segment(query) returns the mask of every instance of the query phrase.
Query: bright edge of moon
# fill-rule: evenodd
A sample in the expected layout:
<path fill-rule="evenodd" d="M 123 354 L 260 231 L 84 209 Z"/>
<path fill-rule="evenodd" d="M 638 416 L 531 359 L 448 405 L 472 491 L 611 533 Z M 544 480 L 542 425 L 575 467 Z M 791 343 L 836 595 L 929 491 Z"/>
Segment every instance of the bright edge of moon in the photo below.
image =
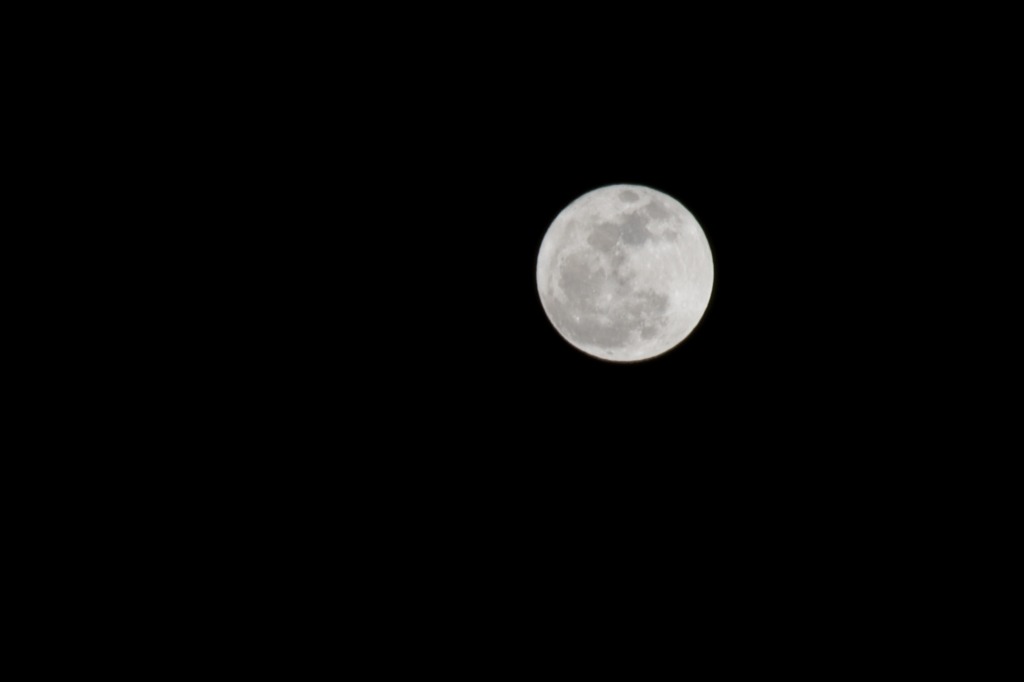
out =
<path fill-rule="evenodd" d="M 559 213 L 545 234 L 537 259 L 537 284 L 543 308 L 556 331 L 574 347 L 594 357 L 615 362 L 641 361 L 663 354 L 683 341 L 696 328 L 710 301 L 714 277 L 711 251 L 703 230 L 690 212 L 674 198 L 648 187 L 620 184 L 600 188 L 582 195 Z"/>

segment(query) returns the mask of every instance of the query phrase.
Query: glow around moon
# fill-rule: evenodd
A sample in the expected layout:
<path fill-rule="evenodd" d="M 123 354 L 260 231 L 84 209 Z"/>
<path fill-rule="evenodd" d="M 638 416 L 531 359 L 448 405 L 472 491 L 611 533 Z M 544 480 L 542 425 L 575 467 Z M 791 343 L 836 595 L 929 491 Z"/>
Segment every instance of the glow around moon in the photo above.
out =
<path fill-rule="evenodd" d="M 570 344 L 590 355 L 610 361 L 639 361 L 659 355 L 681 343 L 697 326 L 710 300 L 714 276 L 711 252 L 706 237 L 692 214 L 676 200 L 651 188 L 632 185 L 615 185 L 597 189 L 578 198 L 557 216 L 542 241 L 537 264 L 537 283 L 542 305 L 553 326 Z"/>

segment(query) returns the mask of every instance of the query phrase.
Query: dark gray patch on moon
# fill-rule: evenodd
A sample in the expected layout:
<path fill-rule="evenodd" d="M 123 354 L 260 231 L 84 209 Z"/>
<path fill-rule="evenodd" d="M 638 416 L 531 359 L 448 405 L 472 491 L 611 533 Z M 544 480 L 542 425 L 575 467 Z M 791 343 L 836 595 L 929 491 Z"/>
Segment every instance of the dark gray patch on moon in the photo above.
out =
<path fill-rule="evenodd" d="M 573 342 L 580 344 L 596 346 L 604 349 L 624 347 L 630 340 L 632 326 L 623 320 L 615 320 L 599 315 L 591 313 L 575 314 L 565 305 L 557 301 L 552 304 L 552 316 L 557 326 L 566 332 Z"/>
<path fill-rule="evenodd" d="M 636 292 L 636 296 L 644 301 L 647 307 L 660 314 L 666 311 L 668 306 L 668 296 L 663 294 L 658 293 L 652 290 L 644 290 Z"/>
<path fill-rule="evenodd" d="M 624 243 L 631 245 L 637 245 L 642 244 L 652 238 L 653 234 L 647 229 L 648 219 L 639 213 L 634 213 L 626 216 L 621 229 L 622 229 L 621 236 Z"/>
<path fill-rule="evenodd" d="M 610 253 L 620 240 L 625 244 L 632 246 L 640 245 L 655 237 L 646 227 L 649 222 L 649 218 L 638 212 L 625 215 L 621 222 L 602 222 L 591 226 L 587 244 L 604 253 Z"/>
<path fill-rule="evenodd" d="M 644 340 L 654 338 L 665 325 L 664 315 L 668 307 L 668 297 L 649 290 L 634 292 L 630 283 L 631 277 L 623 277 L 615 272 L 609 273 L 598 262 L 584 254 L 575 254 L 567 259 L 560 270 L 559 282 L 566 299 L 565 303 L 553 297 L 550 302 L 550 312 L 557 328 L 564 330 L 574 343 L 594 346 L 604 349 L 621 348 L 630 343 L 633 333 L 637 331 Z M 613 280 L 615 297 L 611 304 L 601 298 L 609 280 Z"/>
<path fill-rule="evenodd" d="M 629 287 L 631 282 L 636 278 L 637 273 L 628 266 L 628 260 L 621 248 L 617 248 L 611 255 L 611 270 L 619 286 L 624 287 Z"/>
<path fill-rule="evenodd" d="M 647 214 L 654 220 L 663 220 L 671 217 L 671 213 L 656 199 L 652 199 L 650 203 L 646 207 Z"/>
<path fill-rule="evenodd" d="M 645 319 L 663 322 L 663 316 L 667 312 L 669 300 L 667 295 L 661 294 L 651 290 L 637 291 L 634 295 L 639 300 L 636 311 L 639 316 L 643 316 Z"/>
<path fill-rule="evenodd" d="M 611 265 L 614 271 L 616 270 L 626 263 L 627 257 L 621 248 L 615 248 L 611 254 Z"/>
<path fill-rule="evenodd" d="M 638 292 L 634 295 L 641 301 L 637 306 L 636 313 L 640 326 L 640 337 L 644 340 L 651 340 L 666 326 L 667 322 L 665 315 L 668 309 L 668 296 L 647 290 Z"/>
<path fill-rule="evenodd" d="M 603 268 L 593 266 L 591 260 L 584 255 L 576 254 L 567 258 L 560 270 L 559 285 L 570 301 L 577 305 L 587 305 L 598 295 L 606 279 L 606 274 Z"/>
<path fill-rule="evenodd" d="M 591 229 L 591 233 L 587 239 L 588 244 L 601 252 L 608 253 L 614 248 L 618 241 L 620 230 L 620 226 L 614 223 L 607 222 L 594 225 Z"/>
<path fill-rule="evenodd" d="M 620 200 L 631 203 L 639 200 L 639 196 L 634 192 L 630 190 L 625 190 L 619 193 Z"/>
<path fill-rule="evenodd" d="M 567 259 L 560 272 L 559 283 L 568 301 L 564 302 L 553 298 L 550 302 L 550 312 L 557 328 L 564 330 L 575 343 L 597 346 L 603 348 L 617 348 L 625 346 L 629 341 L 632 328 L 627 319 L 613 318 L 601 304 L 600 296 L 609 278 L 604 268 L 584 255 L 578 254 Z M 621 296 L 628 288 L 620 284 L 616 289 Z"/>

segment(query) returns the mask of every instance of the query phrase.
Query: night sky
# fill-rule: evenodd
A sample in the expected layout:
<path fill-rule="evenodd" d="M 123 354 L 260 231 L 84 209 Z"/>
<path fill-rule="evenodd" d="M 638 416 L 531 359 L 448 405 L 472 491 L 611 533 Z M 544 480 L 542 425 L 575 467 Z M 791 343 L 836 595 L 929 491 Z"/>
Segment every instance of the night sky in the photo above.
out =
<path fill-rule="evenodd" d="M 845 613 L 821 602 L 819 589 L 856 605 L 888 590 L 901 596 L 936 564 L 924 546 L 941 549 L 961 517 L 959 501 L 972 494 L 962 472 L 985 451 L 986 421 L 1005 421 L 982 381 L 1018 390 L 1001 364 L 989 361 L 988 319 L 1016 319 L 1017 307 L 992 317 L 981 302 L 1019 269 L 998 266 L 994 232 L 1020 223 L 983 217 L 988 196 L 1010 190 L 1011 176 L 979 183 L 974 149 L 1004 149 L 984 135 L 992 106 L 971 120 L 969 88 L 987 89 L 971 71 L 957 97 L 950 36 L 896 59 L 920 23 L 836 39 L 836 24 L 767 6 L 726 17 L 714 39 L 702 20 L 615 10 L 597 30 L 519 13 L 524 26 L 497 39 L 509 17 L 443 16 L 423 5 L 438 30 L 397 9 L 387 19 L 321 21 L 301 15 L 290 32 L 274 13 L 260 30 L 243 30 L 232 15 L 208 55 L 191 44 L 167 51 L 174 84 L 147 72 L 150 100 L 117 83 L 141 113 L 96 114 L 122 132 L 133 155 L 119 162 L 132 183 L 107 183 L 82 224 L 114 206 L 130 218 L 134 242 L 109 234 L 100 247 L 157 282 L 153 290 L 110 276 L 110 290 L 139 292 L 131 307 L 111 309 L 127 330 L 115 339 L 94 335 L 110 354 L 130 355 L 129 411 L 104 415 L 162 442 L 173 454 L 154 471 L 154 484 L 171 490 L 168 515 L 191 515 L 214 552 L 237 555 L 240 576 L 269 565 L 276 572 L 243 596 L 307 586 L 318 609 L 325 584 L 368 599 L 372 619 L 415 611 L 425 632 L 460 597 L 479 613 L 514 613 L 560 643 L 559 623 L 544 623 L 554 603 L 586 618 L 616 582 L 628 598 L 685 611 L 697 590 L 721 623 L 760 599 L 764 630 L 800 590 L 812 609 Z M 536 290 L 536 261 L 543 234 L 563 207 L 591 189 L 618 183 L 649 186 L 682 202 L 700 223 L 712 250 L 716 278 L 710 304 L 699 326 L 676 348 L 647 362 L 602 362 L 570 346 L 549 323 Z M 81 352 L 104 386 L 106 364 Z M 101 321 L 68 333 L 77 339 L 105 326 Z M 156 210 L 158 228 L 134 227 Z M 140 160 L 159 165 L 162 175 L 143 173 Z M 105 137 L 90 137 L 105 160 Z"/>

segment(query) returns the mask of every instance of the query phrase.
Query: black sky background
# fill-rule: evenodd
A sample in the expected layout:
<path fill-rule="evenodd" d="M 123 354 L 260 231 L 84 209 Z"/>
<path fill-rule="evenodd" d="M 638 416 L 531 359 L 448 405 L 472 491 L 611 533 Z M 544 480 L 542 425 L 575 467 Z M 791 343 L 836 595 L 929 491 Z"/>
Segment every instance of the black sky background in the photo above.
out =
<path fill-rule="evenodd" d="M 363 453 L 347 461 L 418 489 L 426 481 L 486 495 L 535 485 L 574 490 L 582 478 L 638 496 L 693 485 L 695 496 L 748 495 L 767 500 L 780 488 L 829 497 L 873 481 L 898 486 L 922 473 L 927 451 L 915 446 L 957 426 L 935 418 L 965 371 L 953 348 L 962 329 L 952 314 L 965 290 L 949 282 L 948 255 L 956 224 L 948 219 L 958 168 L 949 145 L 934 146 L 930 99 L 902 96 L 906 83 L 837 59 L 812 68 L 803 60 L 731 63 L 719 54 L 703 78 L 684 68 L 639 69 L 635 61 L 599 68 L 585 61 L 545 73 L 542 67 L 462 73 L 446 63 L 409 64 L 375 77 L 351 99 L 290 83 L 293 89 L 321 94 L 291 101 L 280 136 L 256 148 L 262 180 L 244 191 L 259 229 L 237 295 L 251 302 L 258 363 L 241 362 L 243 388 L 280 413 L 263 424 L 286 442 L 331 443 Z M 716 278 L 711 304 L 699 327 L 676 349 L 651 361 L 623 365 L 595 360 L 567 345 L 546 319 L 536 291 L 535 264 L 541 238 L 558 212 L 582 193 L 613 182 L 648 185 L 681 200 L 701 223 L 713 250 Z"/>
<path fill-rule="evenodd" d="M 948 135 L 969 100 L 946 97 L 957 60 L 867 60 L 851 43 L 826 32 L 788 43 L 754 42 L 743 52 L 713 41 L 653 52 L 554 52 L 544 40 L 525 62 L 508 43 L 488 46 L 482 39 L 425 45 L 394 59 L 317 61 L 332 45 L 311 41 L 291 57 L 304 68 L 256 70 L 257 116 L 243 106 L 224 119 L 225 157 L 242 164 L 246 181 L 226 185 L 251 219 L 228 244 L 242 273 L 224 319 L 253 325 L 263 373 L 244 374 L 243 383 L 306 427 L 288 430 L 316 440 L 342 419 L 341 431 L 383 421 L 378 447 L 397 447 L 403 462 L 419 460 L 416 447 L 439 449 L 464 465 L 487 452 L 499 462 L 535 458 L 567 475 L 594 465 L 675 482 L 689 466 L 729 469 L 728 457 L 755 474 L 821 465 L 821 452 L 855 452 L 861 460 L 951 426 L 930 421 L 951 389 L 969 378 L 970 359 L 959 346 L 972 327 L 964 322 L 969 279 L 956 274 L 981 246 L 957 233 L 970 211 L 973 164 L 965 163 L 973 138 Z M 700 325 L 680 347 L 649 362 L 621 365 L 594 360 L 570 347 L 547 322 L 535 288 L 536 254 L 545 231 L 559 211 L 584 192 L 612 183 L 642 183 L 674 196 L 695 214 L 712 245 L 716 274 L 712 303 Z M 874 43 L 877 50 L 902 51 L 898 33 Z M 913 456 L 884 465 L 915 471 Z M 841 454 L 828 466 L 846 468 Z"/>
<path fill-rule="evenodd" d="M 967 410 L 978 352 L 965 343 L 968 288 L 957 265 L 972 260 L 978 241 L 962 238 L 973 165 L 944 131 L 957 116 L 945 92 L 948 70 L 872 66 L 854 48 L 822 53 L 828 35 L 811 46 L 743 52 L 707 45 L 696 62 L 671 54 L 608 55 L 526 63 L 515 57 L 476 65 L 472 48 L 368 68 L 360 60 L 283 79 L 284 97 L 268 105 L 277 134 L 249 146 L 257 181 L 238 190 L 256 228 L 242 224 L 238 286 L 219 312 L 244 332 L 223 350 L 226 392 L 244 397 L 227 412 L 238 433 L 279 455 L 246 460 L 238 469 L 274 502 L 256 504 L 270 516 L 284 509 L 310 524 L 294 538 L 314 538 L 343 514 L 346 537 L 380 550 L 382 575 L 434 575 L 426 557 L 475 556 L 473 570 L 439 578 L 471 582 L 512 570 L 576 595 L 588 566 L 639 562 L 647 571 L 680 570 L 679 552 L 699 547 L 698 574 L 756 599 L 773 592 L 738 587 L 754 574 L 810 583 L 830 580 L 830 566 L 870 573 L 870 556 L 909 557 L 954 529 L 966 488 L 948 486 L 966 469 L 960 444 L 984 437 Z M 676 198 L 692 211 L 708 236 L 715 262 L 715 289 L 703 322 L 679 347 L 651 361 L 626 365 L 598 361 L 569 346 L 547 321 L 536 292 L 535 265 L 541 238 L 559 211 L 586 191 L 617 182 L 647 185 Z M 810 573 L 784 568 L 798 557 L 815 557 Z M 871 548 L 858 559 L 847 550 L 853 542 Z M 531 598 L 514 586 L 508 598 Z"/>
<path fill-rule="evenodd" d="M 765 632 L 804 595 L 808 623 L 860 608 L 877 623 L 897 593 L 907 613 L 940 611 L 935 565 L 947 566 L 953 536 L 958 558 L 983 551 L 985 520 L 1004 515 L 991 453 L 989 422 L 1006 422 L 1014 402 L 995 400 L 986 383 L 1015 386 L 993 351 L 986 298 L 1015 273 L 999 263 L 995 235 L 1014 221 L 985 215 L 989 199 L 1013 183 L 985 179 L 979 152 L 1006 153 L 990 122 L 1004 109 L 987 94 L 1009 92 L 918 16 L 901 26 L 882 14 L 850 29 L 851 17 L 813 20 L 771 8 L 710 25 L 694 16 L 672 26 L 649 14 L 602 16 L 604 28 L 529 16 L 431 18 L 430 26 L 403 11 L 386 20 L 261 17 L 191 22 L 149 61 L 113 49 L 109 65 L 85 69 L 67 107 L 78 113 L 61 173 L 100 180 L 66 201 L 82 216 L 101 216 L 130 230 L 80 230 L 64 244 L 72 261 L 85 243 L 118 267 L 94 268 L 102 289 L 68 287 L 67 305 L 85 312 L 52 353 L 91 377 L 61 399 L 101 407 L 104 418 L 59 427 L 90 446 L 113 434 L 133 452 L 130 460 L 76 465 L 139 500 L 109 503 L 112 517 L 139 519 L 139 536 L 182 545 L 176 565 L 161 544 L 153 556 L 242 614 L 266 615 L 282 602 L 317 605 L 335 592 L 368 600 L 366 622 L 434 633 L 436 616 L 454 613 L 470 625 L 507 613 L 561 643 L 557 614 L 599 616 L 631 602 L 709 605 L 709 632 L 744 612 Z M 650 186 L 681 201 L 699 221 L 713 250 L 716 286 L 702 322 L 678 348 L 647 362 L 620 365 L 591 358 L 566 343 L 546 319 L 536 288 L 536 256 L 545 232 L 560 210 L 585 192 L 616 182 Z M 100 87 L 115 66 L 130 72 Z"/>
<path fill-rule="evenodd" d="M 282 481 L 280 495 L 344 481 L 351 491 L 429 510 L 447 497 L 513 508 L 515 495 L 604 512 L 647 503 L 736 510 L 776 509 L 787 498 L 805 499 L 801 510 L 869 488 L 876 499 L 960 467 L 927 444 L 981 437 L 969 413 L 985 352 L 977 350 L 979 265 L 994 251 L 980 216 L 975 150 L 989 148 L 986 94 L 992 87 L 934 32 L 886 21 L 845 32 L 827 21 L 814 29 L 760 30 L 757 17 L 710 26 L 696 19 L 680 36 L 647 17 L 643 30 L 616 32 L 528 20 L 519 32 L 424 29 L 406 15 L 395 24 L 295 22 L 245 28 L 238 17 L 189 33 L 188 45 L 140 63 L 129 88 L 113 81 L 130 104 L 103 119 L 127 140 L 118 162 L 136 204 L 165 217 L 153 250 L 169 268 L 160 283 L 169 314 L 158 318 L 154 337 L 174 350 L 157 354 L 160 370 L 189 397 L 179 404 L 221 434 L 218 443 L 247 442 L 259 451 L 297 453 L 216 467 L 226 477 L 242 472 Z M 647 185 L 677 198 L 699 219 L 713 251 L 716 283 L 705 319 L 679 347 L 650 361 L 625 365 L 595 360 L 567 344 L 546 319 L 535 286 L 536 257 L 544 233 L 559 211 L 583 193 L 614 182 Z M 371 46 L 355 39 L 388 27 Z M 155 159 L 161 180 L 140 170 Z M 133 260 L 144 276 L 153 262 Z M 790 25 L 771 10 L 772 26 Z"/>

